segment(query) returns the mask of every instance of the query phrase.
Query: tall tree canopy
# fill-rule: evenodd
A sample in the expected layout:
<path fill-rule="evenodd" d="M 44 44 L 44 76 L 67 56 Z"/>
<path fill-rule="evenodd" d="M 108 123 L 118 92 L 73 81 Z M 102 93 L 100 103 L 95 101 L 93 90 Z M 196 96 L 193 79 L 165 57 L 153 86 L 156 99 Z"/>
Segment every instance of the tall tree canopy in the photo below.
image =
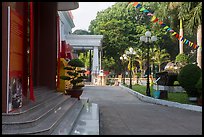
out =
<path fill-rule="evenodd" d="M 116 73 L 120 71 L 118 68 L 120 68 L 121 64 L 119 57 L 123 54 L 125 50 L 129 47 L 137 48 L 138 47 L 142 49 L 148 47 L 140 42 L 140 36 L 144 35 L 147 30 L 150 30 L 152 33 L 152 35 L 156 35 L 159 39 L 153 44 L 157 46 L 161 49 L 165 49 L 170 55 L 170 60 L 175 60 L 175 58 L 179 52 L 178 53 L 179 46 L 178 48 L 179 41 L 165 30 L 158 23 L 154 23 L 150 21 L 152 16 L 148 16 L 127 2 L 118 2 L 112 6 L 106 9 L 97 13 L 96 19 L 92 20 L 90 25 L 89 30 L 91 34 L 97 34 L 105 36 L 102 42 L 103 50 L 103 57 L 110 60 L 111 56 L 114 61 L 115 71 Z M 187 27 L 188 31 L 185 31 L 184 37 L 195 42 L 196 38 L 195 32 L 189 31 L 192 26 L 186 25 L 189 23 L 198 25 L 195 23 L 200 21 L 200 9 L 203 10 L 199 3 L 191 3 L 191 7 L 192 8 L 188 9 L 189 13 L 185 12 L 185 9 L 181 10 L 184 6 L 189 6 L 189 2 L 181 2 L 183 3 L 175 2 L 142 2 L 143 7 L 153 13 L 164 22 L 177 32 L 179 31 L 179 25 L 181 17 L 183 17 L 185 30 Z M 190 51 L 191 47 L 185 45 L 186 51 Z M 193 15 L 193 13 L 197 13 L 198 16 Z M 191 20 L 194 20 L 194 23 L 191 23 Z M 186 16 L 180 16 L 186 14 Z M 192 19 L 188 21 L 187 19 Z"/>
<path fill-rule="evenodd" d="M 176 46 L 176 42 L 171 39 L 167 40 L 169 37 L 166 33 L 165 31 L 155 28 L 152 29 L 153 24 L 151 24 L 150 19 L 150 17 L 149 17 L 137 10 L 136 11 L 134 6 L 128 5 L 128 2 L 118 2 L 111 7 L 110 7 L 102 11 L 97 13 L 96 19 L 92 20 L 90 25 L 89 27 L 89 31 L 93 34 L 103 35 L 104 37 L 102 42 L 103 50 L 103 57 L 110 60 L 111 56 L 115 61 L 115 69 L 116 73 L 118 72 L 121 65 L 121 60 L 120 62 L 119 58 L 124 52 L 128 47 L 141 47 L 145 46 L 140 42 L 140 36 L 144 35 L 147 30 L 150 30 L 152 33 L 152 35 L 156 35 L 159 40 L 155 43 L 158 45 L 162 48 L 166 48 L 167 44 L 169 48 L 167 51 L 171 53 L 175 56 L 176 56 L 175 51 L 178 52 L 178 50 Z M 147 5 L 147 7 L 152 7 L 151 5 Z M 150 4 L 155 4 L 154 2 Z"/>
<path fill-rule="evenodd" d="M 87 30 L 78 29 L 76 30 L 71 34 L 82 35 L 90 35 L 90 32 L 86 31 Z"/>

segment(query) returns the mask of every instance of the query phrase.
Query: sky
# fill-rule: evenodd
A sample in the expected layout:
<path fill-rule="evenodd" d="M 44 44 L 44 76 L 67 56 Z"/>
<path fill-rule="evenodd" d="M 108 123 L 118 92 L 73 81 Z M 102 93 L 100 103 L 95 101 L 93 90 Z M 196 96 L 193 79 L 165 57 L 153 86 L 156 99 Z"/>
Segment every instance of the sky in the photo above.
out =
<path fill-rule="evenodd" d="M 88 32 L 88 28 L 92 19 L 93 21 L 96 17 L 98 11 L 101 11 L 107 9 L 109 7 L 110 7 L 116 3 L 117 2 L 78 2 L 79 4 L 79 8 L 71 11 L 73 15 L 74 18 L 73 19 L 75 26 L 72 30 L 73 33 L 76 29 L 80 29 L 87 30 Z"/>

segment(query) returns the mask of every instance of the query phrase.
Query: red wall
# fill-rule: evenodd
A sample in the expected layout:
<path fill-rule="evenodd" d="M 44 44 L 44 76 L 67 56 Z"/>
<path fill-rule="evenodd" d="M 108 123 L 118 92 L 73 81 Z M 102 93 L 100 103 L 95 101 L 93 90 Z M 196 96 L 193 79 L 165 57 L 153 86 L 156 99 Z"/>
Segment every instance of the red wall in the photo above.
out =
<path fill-rule="evenodd" d="M 8 7 L 9 5 L 11 9 L 15 11 L 22 16 L 24 21 L 22 22 L 25 24 L 23 24 L 25 28 L 24 29 L 23 31 L 26 31 L 26 27 L 27 23 L 26 21 L 27 15 L 24 11 L 26 8 L 26 3 L 24 2 L 2 2 L 2 112 L 6 112 L 7 100 L 6 101 L 7 95 L 7 75 L 8 51 L 8 16 Z M 26 39 L 24 39 L 24 50 L 25 58 L 24 63 L 23 65 L 27 65 L 26 62 L 26 45 L 27 47 Z M 26 75 L 26 73 L 25 73 L 22 75 Z M 23 66 L 25 67 L 27 66 Z M 25 71 L 26 72 L 26 68 Z"/>

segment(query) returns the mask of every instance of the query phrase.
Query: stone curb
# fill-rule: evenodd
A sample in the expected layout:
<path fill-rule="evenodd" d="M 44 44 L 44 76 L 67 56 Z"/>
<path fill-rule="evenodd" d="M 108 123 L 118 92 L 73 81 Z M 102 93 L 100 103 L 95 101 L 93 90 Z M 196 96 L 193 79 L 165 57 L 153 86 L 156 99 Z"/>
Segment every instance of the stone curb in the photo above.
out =
<path fill-rule="evenodd" d="M 159 99 L 157 99 L 143 95 L 143 94 L 136 92 L 133 90 L 122 85 L 119 85 L 120 87 L 125 89 L 130 93 L 134 95 L 141 100 L 146 102 L 151 103 L 162 105 L 171 107 L 175 107 L 194 111 L 202 112 L 202 107 L 200 106 L 186 104 L 182 104 L 177 102 L 168 101 Z"/>

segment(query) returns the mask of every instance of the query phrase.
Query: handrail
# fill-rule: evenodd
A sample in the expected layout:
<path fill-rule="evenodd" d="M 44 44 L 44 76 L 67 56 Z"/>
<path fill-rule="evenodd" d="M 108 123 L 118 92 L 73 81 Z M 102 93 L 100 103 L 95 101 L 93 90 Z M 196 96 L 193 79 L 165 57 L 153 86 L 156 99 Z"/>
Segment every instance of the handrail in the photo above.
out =
<path fill-rule="evenodd" d="M 158 78 L 154 81 L 154 82 L 156 85 L 159 79 L 160 81 L 161 77 L 160 77 Z"/>

